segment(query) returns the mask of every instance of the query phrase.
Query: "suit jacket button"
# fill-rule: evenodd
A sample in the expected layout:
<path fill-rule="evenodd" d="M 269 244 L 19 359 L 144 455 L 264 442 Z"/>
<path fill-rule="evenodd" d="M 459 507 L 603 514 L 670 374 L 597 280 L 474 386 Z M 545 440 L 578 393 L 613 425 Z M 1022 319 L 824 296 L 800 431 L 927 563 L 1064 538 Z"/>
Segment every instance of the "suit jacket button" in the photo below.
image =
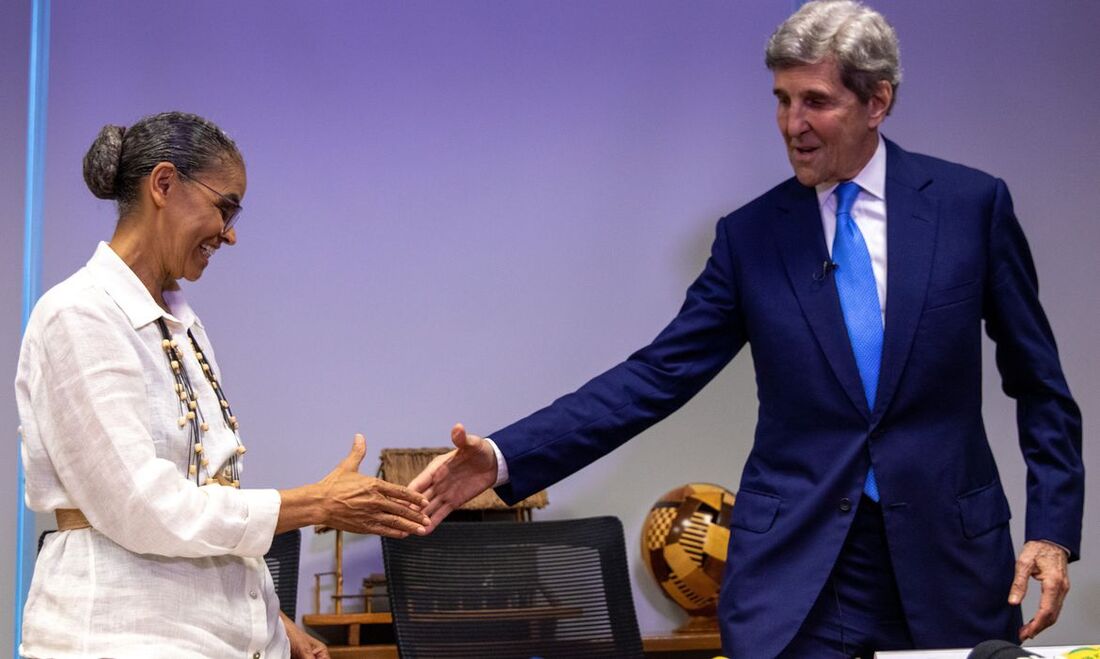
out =
<path fill-rule="evenodd" d="M 846 497 L 841 499 L 839 503 L 839 507 L 840 511 L 844 512 L 848 512 L 852 509 L 851 501 Z"/>

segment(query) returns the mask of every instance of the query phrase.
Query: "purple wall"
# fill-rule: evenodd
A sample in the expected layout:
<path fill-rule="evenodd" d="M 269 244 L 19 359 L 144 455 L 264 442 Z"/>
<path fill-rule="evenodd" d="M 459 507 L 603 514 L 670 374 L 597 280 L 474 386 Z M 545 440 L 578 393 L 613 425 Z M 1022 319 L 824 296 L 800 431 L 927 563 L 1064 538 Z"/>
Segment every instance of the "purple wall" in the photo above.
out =
<path fill-rule="evenodd" d="M 764 40 L 791 9 L 792 2 L 328 2 L 119 2 L 55 4 L 51 80 L 43 285 L 50 286 L 81 265 L 113 227 L 114 208 L 91 197 L 80 178 L 80 158 L 102 123 L 125 123 L 162 109 L 187 109 L 213 118 L 237 139 L 248 159 L 250 184 L 236 248 L 221 250 L 201 282 L 186 289 L 213 336 L 250 453 L 247 485 L 285 487 L 320 478 L 344 454 L 356 430 L 369 436 L 365 471 L 374 471 L 380 448 L 443 445 L 453 421 L 487 433 L 582 383 L 654 336 L 678 308 L 684 289 L 704 263 L 715 220 L 790 175 L 775 126 L 770 76 L 761 63 Z M 1100 408 L 1100 364 L 1092 345 L 1098 311 L 1096 295 L 1100 161 L 1099 92 L 1094 57 L 1082 51 L 1100 25 L 1100 4 L 1081 2 L 900 2 L 875 2 L 899 30 L 906 79 L 886 133 L 908 148 L 975 165 L 1007 179 L 1030 237 L 1070 381 L 1087 416 Z M 635 547 L 647 507 L 665 490 L 687 481 L 712 481 L 735 490 L 756 417 L 751 360 L 744 354 L 686 408 L 603 461 L 552 488 L 545 518 L 614 514 L 626 524 L 638 611 L 644 632 L 665 631 L 682 621 L 642 568 Z M 1074 585 L 1062 620 L 1044 642 L 1087 640 L 1100 609 L 1100 570 L 1088 559 L 1073 568 Z M 1015 444 L 1012 411 L 990 366 L 988 421 L 1022 531 L 1023 467 Z M 311 573 L 329 569 L 329 538 L 306 536 L 300 611 L 310 611 Z M 377 541 L 364 537 L 350 543 L 351 579 L 381 569 Z M 1096 545 L 1096 530 L 1089 528 L 1085 554 Z"/>

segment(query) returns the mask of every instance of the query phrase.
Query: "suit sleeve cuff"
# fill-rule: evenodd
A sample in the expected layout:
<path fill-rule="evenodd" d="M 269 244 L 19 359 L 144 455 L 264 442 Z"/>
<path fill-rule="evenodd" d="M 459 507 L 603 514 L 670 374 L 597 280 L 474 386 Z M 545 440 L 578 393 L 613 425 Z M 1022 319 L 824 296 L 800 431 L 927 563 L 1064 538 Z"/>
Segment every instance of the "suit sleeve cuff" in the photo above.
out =
<path fill-rule="evenodd" d="M 509 475 L 507 465 L 502 453 L 494 440 L 488 437 L 483 438 L 489 443 L 493 450 L 497 461 L 497 471 L 496 480 L 493 486 L 494 488 L 509 482 Z"/>
<path fill-rule="evenodd" d="M 1072 552 L 1067 548 L 1060 544 L 1050 540 L 1044 539 L 1040 539 L 1041 541 L 1057 547 L 1065 552 L 1068 558 L 1072 556 Z"/>

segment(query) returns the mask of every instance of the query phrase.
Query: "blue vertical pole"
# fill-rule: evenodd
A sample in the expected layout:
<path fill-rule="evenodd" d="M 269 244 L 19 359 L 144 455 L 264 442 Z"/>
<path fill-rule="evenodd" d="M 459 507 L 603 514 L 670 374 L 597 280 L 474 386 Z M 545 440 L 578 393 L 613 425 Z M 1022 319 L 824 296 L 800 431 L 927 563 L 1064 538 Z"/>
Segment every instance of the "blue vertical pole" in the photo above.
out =
<path fill-rule="evenodd" d="M 28 88 L 28 123 L 26 161 L 25 213 L 22 310 L 22 326 L 24 331 L 31 311 L 40 294 L 42 223 L 49 51 L 50 15 L 50 0 L 32 0 Z M 33 516 L 29 515 L 24 503 L 25 485 L 21 456 L 17 456 L 18 473 L 17 484 L 17 518 L 15 568 L 14 645 L 13 656 L 19 656 L 24 605 L 33 571 L 35 547 Z"/>

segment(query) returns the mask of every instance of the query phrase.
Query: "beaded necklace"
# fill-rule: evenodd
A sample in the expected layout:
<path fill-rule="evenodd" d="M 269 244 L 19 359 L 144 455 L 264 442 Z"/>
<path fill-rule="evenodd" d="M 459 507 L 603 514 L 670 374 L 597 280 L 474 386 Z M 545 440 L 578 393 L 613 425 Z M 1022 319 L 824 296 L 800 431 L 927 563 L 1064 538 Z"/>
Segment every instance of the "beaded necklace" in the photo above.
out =
<path fill-rule="evenodd" d="M 162 346 L 175 380 L 174 390 L 178 394 L 180 414 L 178 424 L 180 428 L 190 424 L 190 440 L 188 477 L 194 479 L 196 485 L 208 485 L 216 483 L 239 488 L 239 458 L 247 451 L 240 441 L 238 430 L 239 424 L 218 381 L 191 331 L 187 332 L 193 351 L 204 375 L 219 401 L 220 409 L 225 425 L 232 431 L 237 444 L 224 469 L 215 474 L 211 472 L 208 459 L 204 455 L 202 437 L 209 430 L 209 426 L 198 403 L 198 399 L 183 363 L 183 354 L 163 320 L 158 318 L 156 322 L 162 336 Z M 206 478 L 200 482 L 200 468 L 206 472 Z"/>

